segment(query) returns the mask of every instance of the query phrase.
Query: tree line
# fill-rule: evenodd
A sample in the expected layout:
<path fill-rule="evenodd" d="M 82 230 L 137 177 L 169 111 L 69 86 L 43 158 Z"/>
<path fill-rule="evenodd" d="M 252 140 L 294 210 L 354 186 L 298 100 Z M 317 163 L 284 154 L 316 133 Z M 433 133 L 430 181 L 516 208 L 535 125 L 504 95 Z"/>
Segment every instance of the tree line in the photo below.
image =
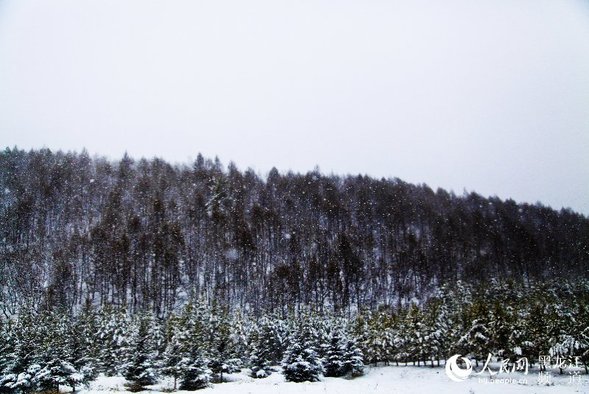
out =
<path fill-rule="evenodd" d="M 478 367 L 489 357 L 513 365 L 524 356 L 534 368 L 539 367 L 539 355 L 549 355 L 586 370 L 589 363 L 589 281 L 553 282 L 527 287 L 510 280 L 479 287 L 460 282 L 452 286 L 444 286 L 426 302 L 362 312 L 352 318 L 331 313 L 320 314 L 308 308 L 282 316 L 278 313 L 259 315 L 251 313 L 231 312 L 226 308 L 201 301 L 187 304 L 179 311 L 161 319 L 149 311 L 133 314 L 121 307 L 107 306 L 98 310 L 88 304 L 74 317 L 65 312 L 24 309 L 18 316 L 0 322 L 0 392 L 14 393 L 53 390 L 62 385 L 75 389 L 87 384 L 100 374 L 125 377 L 129 391 L 139 391 L 168 375 L 174 383 L 173 389 L 194 390 L 225 382 L 224 375 L 245 369 L 252 377 L 261 379 L 280 371 L 288 382 L 317 381 L 323 376 L 353 378 L 363 375 L 365 364 L 396 364 L 435 367 L 455 353 L 469 357 Z M 543 365 L 561 373 L 567 366 Z"/>
<path fill-rule="evenodd" d="M 47 149 L 27 151 L 7 148 L 0 155 L 0 309 L 6 317 L 14 315 L 23 305 L 39 310 L 57 310 L 75 314 L 85 305 L 122 307 L 131 313 L 146 312 L 162 317 L 197 299 L 260 315 L 275 312 L 285 315 L 309 307 L 316 311 L 352 314 L 361 311 L 401 305 L 412 299 L 427 300 L 445 283 L 484 283 L 494 279 L 531 284 L 551 278 L 587 278 L 589 258 L 589 218 L 567 209 L 557 211 L 539 204 L 527 204 L 469 193 L 460 195 L 394 179 L 377 179 L 366 176 L 322 175 L 317 169 L 304 174 L 272 170 L 263 178 L 250 169 L 241 172 L 232 162 L 226 168 L 218 161 L 198 157 L 189 165 L 173 165 L 158 158 L 134 160 L 127 155 L 116 161 L 90 156 L 85 152 L 53 152 Z"/>

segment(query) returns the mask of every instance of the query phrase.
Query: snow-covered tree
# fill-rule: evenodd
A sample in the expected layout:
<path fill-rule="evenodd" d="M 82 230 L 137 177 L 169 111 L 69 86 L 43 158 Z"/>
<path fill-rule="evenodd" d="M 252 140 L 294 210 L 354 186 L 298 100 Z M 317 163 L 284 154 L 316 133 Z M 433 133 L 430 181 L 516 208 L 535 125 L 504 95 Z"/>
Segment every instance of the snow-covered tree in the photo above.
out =
<path fill-rule="evenodd" d="M 10 391 L 14 390 L 16 392 L 34 389 L 34 383 L 32 380 L 36 372 L 42 368 L 37 363 L 39 360 L 39 344 L 44 336 L 42 331 L 34 329 L 39 326 L 40 320 L 38 314 L 24 307 L 19 316 L 12 322 L 6 325 L 5 328 L 7 335 L 5 346 L 6 353 L 2 354 L 3 376 L 0 382 L 0 386 Z"/>
<path fill-rule="evenodd" d="M 184 356 L 184 349 L 186 345 L 187 335 L 186 327 L 182 326 L 181 321 L 178 317 L 173 316 L 167 321 L 166 332 L 166 346 L 162 356 L 161 369 L 164 375 L 172 377 L 174 380 L 174 391 L 177 387 L 177 381 L 182 372 L 180 363 Z"/>
<path fill-rule="evenodd" d="M 213 311 L 209 316 L 207 329 L 208 333 L 207 354 L 209 361 L 208 366 L 213 373 L 213 380 L 216 382 L 223 382 L 223 374 L 234 372 L 233 365 L 230 361 L 233 357 L 233 348 L 231 338 L 231 328 L 226 313 Z"/>
<path fill-rule="evenodd" d="M 211 377 L 211 372 L 207 365 L 208 363 L 197 348 L 193 348 L 187 357 L 183 357 L 180 361 L 178 365 L 180 373 L 180 383 L 179 388 L 182 390 L 195 390 L 208 387 Z"/>
<path fill-rule="evenodd" d="M 336 330 L 332 332 L 329 346 L 326 354 L 325 361 L 323 365 L 324 369 L 324 375 L 327 377 L 339 377 L 345 375 L 346 372 L 344 368 L 344 359 L 345 351 L 343 341 L 340 332 Z"/>
<path fill-rule="evenodd" d="M 288 340 L 288 334 L 289 330 L 285 321 L 279 319 L 271 315 L 264 316 L 251 326 L 247 340 L 249 352 L 248 364 L 251 370 L 251 376 L 255 378 L 263 378 L 269 376 L 274 370 L 271 366 L 280 364 L 284 356 Z"/>
<path fill-rule="evenodd" d="M 84 308 L 81 314 L 72 321 L 69 332 L 66 336 L 66 346 L 68 354 L 67 362 L 68 360 L 79 373 L 83 375 L 82 379 L 84 384 L 96 378 L 98 371 L 98 363 L 99 345 L 96 336 L 98 329 L 95 312 L 90 308 Z"/>
<path fill-rule="evenodd" d="M 283 369 L 283 373 L 287 381 L 297 382 L 310 381 L 318 381 L 322 370 L 321 362 L 316 353 L 312 348 L 307 348 L 302 346 L 297 342 L 293 342 L 289 347 L 282 365 Z"/>
<path fill-rule="evenodd" d="M 314 342 L 314 336 L 312 332 L 312 328 L 305 322 L 297 334 L 292 340 L 290 345 L 287 350 L 285 357 L 282 364 L 283 369 L 283 373 L 287 381 L 297 382 L 308 381 L 318 381 L 320 375 L 323 371 L 321 360 L 317 354 Z"/>
<path fill-rule="evenodd" d="M 124 376 L 131 384 L 132 390 L 140 390 L 145 386 L 154 384 L 157 380 L 157 367 L 158 351 L 156 343 L 158 327 L 156 322 L 151 315 L 140 315 L 134 322 L 131 331 L 126 357 L 127 361 L 124 367 Z"/>
<path fill-rule="evenodd" d="M 267 355 L 267 353 L 264 348 L 258 347 L 258 345 L 252 344 L 253 348 L 251 351 L 251 355 L 249 361 L 251 372 L 250 376 L 256 378 L 264 378 L 268 376 L 273 372 L 269 361 Z"/>
<path fill-rule="evenodd" d="M 348 338 L 344 345 L 343 364 L 343 370 L 344 374 L 353 377 L 363 376 L 364 372 L 363 353 L 352 338 Z"/>
<path fill-rule="evenodd" d="M 424 361 L 429 360 L 433 368 L 435 360 L 439 366 L 440 359 L 446 359 L 449 348 L 450 338 L 450 326 L 452 323 L 452 318 L 448 310 L 448 306 L 441 299 L 432 299 L 427 305 L 424 315 L 424 321 L 422 326 L 423 340 L 423 344 L 424 348 L 422 354 L 424 357 Z"/>
<path fill-rule="evenodd" d="M 428 358 L 429 349 L 427 347 L 426 328 L 428 328 L 424 325 L 423 314 L 417 305 L 412 304 L 406 315 L 403 323 L 404 339 L 406 351 L 410 360 L 419 364 Z"/>
<path fill-rule="evenodd" d="M 38 364 L 31 364 L 22 372 L 18 373 L 10 373 L 6 375 L 0 381 L 4 390 L 6 390 L 10 393 L 25 393 L 38 390 L 37 384 L 35 381 L 35 377 L 39 372 L 43 368 Z"/>
<path fill-rule="evenodd" d="M 457 347 L 462 354 L 466 354 L 474 358 L 477 366 L 479 362 L 485 360 L 492 349 L 491 337 L 488 326 L 488 311 L 485 305 L 481 302 L 473 304 L 470 313 L 472 320 L 470 326 L 464 335 L 457 341 Z"/>
<path fill-rule="evenodd" d="M 375 365 L 380 362 L 388 362 L 393 349 L 393 337 L 391 337 L 392 317 L 386 313 L 382 312 L 369 315 L 366 320 L 365 328 L 365 332 L 362 336 L 362 345 L 367 362 L 375 364 Z"/>
<path fill-rule="evenodd" d="M 51 315 L 47 320 L 49 338 L 38 360 L 42 367 L 40 371 L 33 378 L 39 389 L 47 389 L 58 388 L 60 384 L 70 386 L 74 392 L 77 387 L 88 384 L 95 376 L 94 366 L 92 358 L 86 357 L 83 353 L 86 349 L 84 338 L 79 331 L 75 320 L 68 322 L 63 315 Z"/>
<path fill-rule="evenodd" d="M 255 378 L 264 378 L 270 375 L 273 371 L 271 367 L 272 363 L 271 359 L 275 350 L 272 346 L 275 338 L 269 324 L 265 324 L 260 328 L 254 329 L 250 335 L 250 351 L 249 364 L 251 371 L 251 376 Z"/>
<path fill-rule="evenodd" d="M 76 388 L 89 382 L 91 374 L 83 369 L 79 370 L 71 363 L 65 360 L 55 357 L 34 374 L 32 380 L 34 383 L 36 388 L 40 390 L 58 390 L 59 385 L 66 385 L 72 388 L 72 391 L 76 391 Z"/>
<path fill-rule="evenodd" d="M 183 390 L 195 390 L 207 387 L 211 379 L 211 371 L 208 366 L 208 360 L 205 354 L 205 340 L 208 334 L 204 323 L 208 321 L 207 312 L 203 305 L 192 306 L 188 305 L 179 319 L 176 333 L 179 353 L 181 357 L 178 363 L 174 366 L 174 370 L 178 375 L 180 384 L 179 388 Z"/>
<path fill-rule="evenodd" d="M 100 311 L 98 318 L 98 324 L 97 340 L 100 348 L 98 356 L 100 366 L 100 370 L 108 376 L 120 375 L 124 372 L 125 354 L 129 346 L 128 338 L 129 328 L 129 321 L 126 315 L 125 311 L 107 307 Z"/>
<path fill-rule="evenodd" d="M 11 371 L 15 356 L 15 341 L 13 333 L 13 321 L 11 320 L 5 322 L 0 320 L 0 392 L 3 392 L 4 380 Z"/>

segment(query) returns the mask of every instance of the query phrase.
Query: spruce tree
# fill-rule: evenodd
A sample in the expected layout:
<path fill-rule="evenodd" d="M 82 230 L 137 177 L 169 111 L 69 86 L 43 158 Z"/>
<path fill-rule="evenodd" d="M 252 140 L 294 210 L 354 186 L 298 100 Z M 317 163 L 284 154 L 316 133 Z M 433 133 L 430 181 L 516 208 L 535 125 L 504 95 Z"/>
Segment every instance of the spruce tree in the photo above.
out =
<path fill-rule="evenodd" d="M 182 359 L 179 364 L 180 376 L 180 383 L 179 388 L 182 390 L 187 390 L 191 391 L 208 387 L 211 379 L 211 372 L 207 366 L 207 362 L 199 351 L 194 351 L 190 356 Z"/>
<path fill-rule="evenodd" d="M 98 321 L 98 327 L 97 338 L 100 350 L 98 354 L 100 370 L 108 376 L 122 375 L 124 371 L 124 366 L 126 359 L 126 351 L 129 346 L 129 340 L 128 336 L 129 330 L 129 322 L 125 312 L 126 311 L 113 309 L 112 307 L 106 307 L 99 312 Z"/>
<path fill-rule="evenodd" d="M 38 390 L 58 391 L 60 385 L 66 385 L 72 388 L 72 391 L 76 391 L 76 388 L 83 384 L 87 384 L 90 376 L 79 371 L 73 364 L 65 360 L 55 357 L 44 365 L 40 370 L 35 373 L 33 380 Z"/>
<path fill-rule="evenodd" d="M 464 335 L 459 339 L 457 344 L 462 354 L 467 354 L 474 358 L 477 366 L 480 361 L 486 360 L 487 356 L 492 352 L 492 340 L 488 320 L 489 313 L 484 301 L 480 300 L 472 305 L 469 312 L 471 322 L 470 326 Z"/>
<path fill-rule="evenodd" d="M 362 376 L 364 372 L 363 354 L 362 352 L 353 339 L 347 339 L 347 340 L 344 346 L 343 363 L 343 373 L 348 376 L 355 377 Z"/>
<path fill-rule="evenodd" d="M 416 304 L 412 304 L 407 313 L 405 320 L 405 324 L 404 328 L 406 333 L 405 339 L 408 358 L 419 365 L 421 361 L 425 361 L 427 357 L 426 340 L 425 336 L 426 328 L 423 323 L 423 314 Z"/>
<path fill-rule="evenodd" d="M 213 382 L 223 382 L 223 374 L 233 372 L 230 361 L 232 353 L 230 325 L 226 313 L 213 313 L 210 318 L 208 329 L 209 335 L 207 347 L 208 349 L 209 367 L 213 373 Z"/>
<path fill-rule="evenodd" d="M 254 378 L 264 378 L 268 376 L 273 372 L 271 368 L 271 361 L 270 361 L 272 349 L 268 347 L 271 342 L 267 342 L 268 338 L 264 336 L 256 330 L 251 334 L 250 339 L 251 339 L 250 346 L 251 347 L 249 361 L 251 372 L 250 376 Z"/>
<path fill-rule="evenodd" d="M 208 360 L 205 356 L 203 349 L 205 349 L 205 338 L 207 334 L 204 322 L 208 320 L 204 317 L 207 315 L 205 308 L 201 305 L 194 308 L 189 304 L 181 317 L 179 344 L 180 354 L 183 356 L 177 365 L 177 370 L 179 373 L 180 389 L 185 390 L 195 390 L 204 388 L 208 386 L 211 379 L 211 371 L 208 367 Z"/>
<path fill-rule="evenodd" d="M 312 382 L 319 381 L 319 375 L 321 374 L 322 370 L 321 364 L 316 352 L 311 348 L 303 347 L 297 342 L 293 342 L 289 347 L 282 365 L 283 369 L 283 373 L 287 381 L 297 382 L 310 381 Z"/>
<path fill-rule="evenodd" d="M 154 327 L 155 321 L 147 315 L 143 315 L 138 317 L 134 324 L 132 333 L 127 350 L 127 361 L 124 376 L 131 383 L 130 387 L 134 390 L 139 391 L 145 386 L 155 384 L 157 380 L 157 365 L 156 361 L 157 357 L 157 350 L 155 344 L 153 332 L 158 328 Z"/>
<path fill-rule="evenodd" d="M 313 330 L 307 323 L 304 323 L 298 334 L 293 339 L 290 346 L 288 348 L 282 364 L 283 369 L 283 373 L 287 381 L 297 382 L 310 381 L 319 381 L 319 377 L 323 370 L 320 359 L 315 349 Z"/>
<path fill-rule="evenodd" d="M 329 346 L 327 352 L 324 364 L 324 375 L 327 377 L 338 377 L 343 376 L 346 372 L 344 366 L 344 360 L 345 350 L 342 341 L 341 334 L 337 330 L 332 332 Z"/>
<path fill-rule="evenodd" d="M 177 381 L 181 374 L 182 370 L 180 364 L 183 358 L 183 353 L 187 335 L 186 331 L 186 327 L 182 326 L 182 321 L 175 317 L 171 317 L 168 321 L 166 328 L 166 346 L 163 354 L 162 365 L 162 372 L 164 375 L 172 377 L 174 380 L 174 391 L 177 387 Z"/>

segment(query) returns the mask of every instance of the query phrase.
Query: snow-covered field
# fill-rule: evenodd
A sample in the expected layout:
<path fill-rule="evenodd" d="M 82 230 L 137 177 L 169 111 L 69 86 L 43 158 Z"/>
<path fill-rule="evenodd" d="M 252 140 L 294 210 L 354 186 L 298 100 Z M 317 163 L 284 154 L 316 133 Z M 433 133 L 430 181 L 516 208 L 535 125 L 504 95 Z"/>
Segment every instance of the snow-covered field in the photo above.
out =
<path fill-rule="evenodd" d="M 550 375 L 551 384 L 540 382 L 538 372 L 531 372 L 527 375 L 519 374 L 500 375 L 491 381 L 482 379 L 475 375 L 460 383 L 451 381 L 446 375 L 443 368 L 388 366 L 367 368 L 365 376 L 351 380 L 339 378 L 324 378 L 319 382 L 294 383 L 286 382 L 281 373 L 273 373 L 270 377 L 263 379 L 251 379 L 245 372 L 228 376 L 229 382 L 214 385 L 209 388 L 191 393 L 214 394 L 288 394 L 293 393 L 320 394 L 361 394 L 365 393 L 412 394 L 433 393 L 437 394 L 474 393 L 502 393 L 545 393 L 549 394 L 564 393 L 581 393 L 589 394 L 589 375 L 572 376 L 568 375 Z M 111 378 L 101 377 L 81 392 L 85 394 L 101 394 L 125 391 L 125 379 L 116 377 Z M 172 390 L 172 381 L 166 380 L 155 386 L 150 387 L 150 392 L 167 391 Z M 511 378 L 516 381 L 505 382 Z"/>

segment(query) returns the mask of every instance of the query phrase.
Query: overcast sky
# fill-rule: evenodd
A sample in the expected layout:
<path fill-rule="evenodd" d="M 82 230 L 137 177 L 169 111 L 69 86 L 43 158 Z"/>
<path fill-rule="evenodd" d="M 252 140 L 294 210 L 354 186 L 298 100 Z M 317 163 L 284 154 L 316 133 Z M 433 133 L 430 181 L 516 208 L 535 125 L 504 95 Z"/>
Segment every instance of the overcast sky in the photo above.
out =
<path fill-rule="evenodd" d="M 265 174 L 272 168 L 305 172 L 318 165 L 324 173 L 363 173 L 378 177 L 393 177 L 461 192 L 465 190 L 533 203 L 539 201 L 558 209 L 565 205 L 589 215 L 589 0 L 404 0 L 328 0 L 213 0 L 209 1 L 87 0 L 0 0 L 0 145 L 73 150 L 119 158 L 126 150 L 134 157 L 157 156 L 179 163 L 189 163 L 199 152 Z"/>

